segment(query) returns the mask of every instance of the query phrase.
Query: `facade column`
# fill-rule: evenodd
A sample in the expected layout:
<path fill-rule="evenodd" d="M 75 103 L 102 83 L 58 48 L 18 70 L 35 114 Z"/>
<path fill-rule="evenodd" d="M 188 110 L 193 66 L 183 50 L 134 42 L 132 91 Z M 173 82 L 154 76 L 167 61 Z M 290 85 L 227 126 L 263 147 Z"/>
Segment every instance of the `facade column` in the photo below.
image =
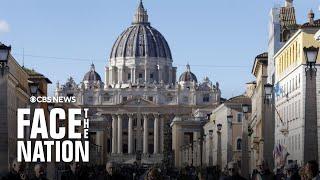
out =
<path fill-rule="evenodd" d="M 137 114 L 137 124 L 136 139 L 137 142 L 136 151 L 140 151 L 141 153 L 142 149 L 142 140 L 141 136 L 142 138 L 142 134 L 141 119 L 141 114 Z"/>
<path fill-rule="evenodd" d="M 154 118 L 154 154 L 158 154 L 159 144 L 159 116 L 160 115 L 156 114 L 154 116 L 155 120 Z"/>
<path fill-rule="evenodd" d="M 148 153 L 148 119 L 147 114 L 145 114 L 143 115 L 144 119 L 144 123 L 143 130 L 144 128 L 143 135 L 143 153 L 146 154 Z"/>
<path fill-rule="evenodd" d="M 169 80 L 168 84 L 172 84 L 172 67 L 170 67 L 168 71 L 169 71 Z"/>
<path fill-rule="evenodd" d="M 149 80 L 149 75 L 147 65 L 145 65 L 145 82 L 147 83 Z"/>
<path fill-rule="evenodd" d="M 108 86 L 110 84 L 109 81 L 109 67 L 106 66 L 105 69 L 105 86 Z"/>
<path fill-rule="evenodd" d="M 163 153 L 164 145 L 164 120 L 165 120 L 163 116 L 161 116 L 160 121 L 160 129 L 159 127 L 160 131 L 160 153 Z"/>
<path fill-rule="evenodd" d="M 118 115 L 118 149 L 117 147 L 118 151 L 119 154 L 123 153 L 122 144 L 123 144 L 122 141 L 122 115 Z"/>
<path fill-rule="evenodd" d="M 131 83 L 134 83 L 134 74 L 133 76 L 134 72 L 133 68 L 130 69 L 131 79 L 130 78 Z"/>
<path fill-rule="evenodd" d="M 112 152 L 113 154 L 117 153 L 117 119 L 116 115 L 112 115 Z"/>
<path fill-rule="evenodd" d="M 131 114 L 127 115 L 129 116 L 128 125 L 128 153 L 131 154 L 133 153 L 133 115 Z"/>
<path fill-rule="evenodd" d="M 132 74 L 133 78 L 133 82 L 134 84 L 137 83 L 136 72 L 136 67 L 133 67 L 133 76 Z"/>
<path fill-rule="evenodd" d="M 158 82 L 160 83 L 162 80 L 162 69 L 160 65 L 158 65 Z"/>
<path fill-rule="evenodd" d="M 115 84 L 115 78 L 114 80 L 115 74 L 115 70 L 114 66 L 112 66 L 109 68 L 110 72 L 109 74 L 111 74 L 109 78 L 110 82 L 110 84 L 113 84 L 111 85 Z"/>

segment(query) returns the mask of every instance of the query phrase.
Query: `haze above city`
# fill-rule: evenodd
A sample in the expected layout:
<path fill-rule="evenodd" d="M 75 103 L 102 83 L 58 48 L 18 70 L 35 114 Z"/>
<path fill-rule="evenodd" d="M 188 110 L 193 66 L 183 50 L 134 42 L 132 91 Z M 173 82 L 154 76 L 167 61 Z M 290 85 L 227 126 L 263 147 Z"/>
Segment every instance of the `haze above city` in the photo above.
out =
<path fill-rule="evenodd" d="M 138 0 L 128 0 L 106 1 L 101 0 L 89 1 L 78 1 L 74 0 L 66 1 L 59 0 L 53 1 L 41 1 L 31 0 L 26 1 L 12 0 L 3 2 L 0 7 L 0 41 L 7 45 L 11 45 L 13 54 L 18 62 L 47 76 L 53 83 L 49 89 L 49 94 L 53 95 L 56 81 L 63 83 L 71 76 L 79 83 L 93 62 L 99 75 L 104 78 L 104 68 L 108 63 L 109 55 L 113 44 L 118 36 L 131 24 L 134 13 L 138 5 Z M 144 6 L 148 11 L 150 24 L 161 32 L 168 42 L 173 56 L 173 64 L 178 67 L 177 78 L 184 71 L 187 63 L 191 64 L 191 71 L 197 76 L 200 81 L 207 75 L 213 83 L 219 82 L 223 97 L 229 98 L 241 94 L 245 91 L 245 83 L 254 79 L 251 73 L 252 66 L 255 56 L 267 50 L 269 13 L 272 7 L 284 4 L 283 0 L 263 1 L 237 1 L 233 0 L 215 1 L 174 1 L 166 0 L 156 1 L 144 0 Z M 300 24 L 306 22 L 308 9 L 320 6 L 318 0 L 296 1 L 295 4 L 297 16 L 297 22 Z M 319 9 L 313 9 L 315 13 L 315 19 L 319 19 Z"/>

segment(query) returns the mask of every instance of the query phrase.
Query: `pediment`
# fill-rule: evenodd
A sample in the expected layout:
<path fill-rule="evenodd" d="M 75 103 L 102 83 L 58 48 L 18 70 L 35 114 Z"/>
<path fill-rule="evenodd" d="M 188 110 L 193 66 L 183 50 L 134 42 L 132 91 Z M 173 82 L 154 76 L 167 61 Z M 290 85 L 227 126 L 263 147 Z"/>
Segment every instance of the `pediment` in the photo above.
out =
<path fill-rule="evenodd" d="M 120 105 L 125 106 L 157 106 L 156 104 L 151 101 L 145 99 L 141 97 L 136 97 L 134 98 L 128 99 L 128 100 L 120 104 Z"/>

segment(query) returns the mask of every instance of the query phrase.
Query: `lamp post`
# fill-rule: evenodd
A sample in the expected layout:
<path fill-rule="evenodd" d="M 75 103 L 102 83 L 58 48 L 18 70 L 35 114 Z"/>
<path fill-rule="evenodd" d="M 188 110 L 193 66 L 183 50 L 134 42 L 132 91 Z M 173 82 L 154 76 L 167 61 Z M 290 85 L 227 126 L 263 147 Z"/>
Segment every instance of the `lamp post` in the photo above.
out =
<path fill-rule="evenodd" d="M 303 48 L 306 60 L 307 67 L 305 69 L 305 73 L 306 77 L 305 84 L 306 85 L 305 90 L 305 113 L 304 139 L 305 137 L 304 146 L 304 162 L 307 162 L 311 160 L 315 160 L 318 161 L 318 137 L 317 108 L 317 93 L 316 78 L 311 78 L 317 75 L 316 61 L 318 56 L 319 48 L 313 46 L 308 48 L 306 47 Z"/>
<path fill-rule="evenodd" d="M 221 157 L 222 155 L 221 150 L 222 152 L 221 147 L 221 136 L 222 124 L 218 123 L 220 124 L 217 124 L 217 139 L 218 137 L 217 146 L 217 166 L 222 169 L 222 157 Z"/>
<path fill-rule="evenodd" d="M 30 124 L 33 124 L 34 112 L 37 106 L 37 102 L 36 97 L 38 93 L 39 85 L 38 83 L 31 81 L 29 81 L 28 86 L 29 84 L 30 100 Z M 34 146 L 36 140 L 39 138 L 37 136 L 35 141 L 34 139 L 30 139 L 31 129 L 28 125 L 26 132 L 30 133 L 26 136 L 28 141 L 32 140 L 31 141 L 32 146 Z M 27 172 L 32 172 L 32 169 L 31 164 L 27 164 L 26 167 Z"/>
<path fill-rule="evenodd" d="M 8 65 L 8 60 L 11 49 L 11 46 L 7 46 L 3 44 L 0 43 L 0 68 L 2 77 L 4 75 L 4 71 L 9 68 Z"/>
<path fill-rule="evenodd" d="M 233 160 L 233 145 L 232 147 L 233 141 L 233 129 L 232 125 L 233 117 L 230 113 L 228 116 L 227 114 L 227 121 L 228 125 L 227 132 L 227 137 L 228 141 L 227 146 L 227 162 L 229 162 Z"/>
<path fill-rule="evenodd" d="M 248 148 L 248 126 L 247 117 L 246 117 L 249 112 L 250 105 L 246 104 L 242 104 L 242 111 L 244 115 L 243 117 L 242 126 L 242 154 L 241 169 L 241 173 L 244 178 L 248 179 L 249 177 L 249 165 Z"/>
<path fill-rule="evenodd" d="M 275 116 L 276 108 L 274 104 L 275 102 L 274 100 L 273 85 L 268 83 L 264 85 L 264 104 L 262 104 L 262 113 L 261 113 L 263 120 L 262 118 L 261 124 L 262 127 L 260 132 L 261 134 L 260 140 L 255 139 L 254 143 L 256 143 L 254 145 L 259 153 L 260 157 L 258 158 L 263 159 L 270 165 L 270 169 L 274 167 L 274 160 L 272 155 L 273 153 L 274 148 L 273 147 L 275 143 L 275 136 L 274 138 L 275 130 Z M 249 128 L 249 137 L 253 133 L 253 129 Z M 261 147 L 261 150 L 258 148 Z M 289 128 L 285 128 L 283 129 L 287 129 Z"/>
<path fill-rule="evenodd" d="M 209 130 L 209 166 L 212 166 L 213 164 L 213 130 Z"/>

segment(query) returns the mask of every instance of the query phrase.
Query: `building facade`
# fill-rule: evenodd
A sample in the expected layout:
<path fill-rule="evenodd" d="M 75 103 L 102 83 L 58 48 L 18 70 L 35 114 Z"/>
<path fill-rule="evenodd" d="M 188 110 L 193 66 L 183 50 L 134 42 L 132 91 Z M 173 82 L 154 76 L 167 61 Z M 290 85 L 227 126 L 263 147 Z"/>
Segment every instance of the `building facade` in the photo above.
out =
<path fill-rule="evenodd" d="M 71 78 L 63 85 L 58 84 L 55 93 L 56 96 L 76 96 L 77 100 L 77 105 L 89 108 L 91 117 L 90 134 L 92 144 L 101 148 L 101 154 L 104 158 L 103 162 L 111 160 L 123 163 L 133 163 L 140 154 L 142 163 L 160 163 L 163 158 L 163 154 L 170 152 L 174 154 L 178 152 L 171 144 L 175 142 L 171 137 L 166 128 L 170 129 L 170 125 L 175 117 L 191 117 L 194 112 L 198 109 L 206 109 L 211 108 L 220 103 L 220 98 L 221 94 L 218 83 L 213 84 L 207 77 L 200 83 L 196 76 L 192 73 L 189 65 L 186 66 L 185 72 L 181 74 L 177 81 L 176 74 L 177 69 L 173 65 L 172 55 L 169 46 L 167 42 L 160 32 L 153 28 L 148 20 L 148 15 L 141 1 L 135 13 L 134 19 L 131 26 L 121 33 L 114 44 L 111 51 L 108 64 L 105 70 L 105 80 L 103 81 L 100 76 L 95 70 L 95 66 L 92 64 L 89 71 L 84 76 L 83 81 L 78 84 Z M 176 158 L 180 156 L 175 154 Z"/>
<path fill-rule="evenodd" d="M 227 163 L 232 161 L 237 162 L 240 168 L 242 163 L 243 141 L 243 121 L 248 121 L 245 117 L 242 108 L 242 104 L 251 105 L 251 100 L 247 96 L 241 95 L 229 99 L 219 106 L 213 110 L 210 117 L 210 121 L 203 126 L 204 130 L 205 140 L 204 152 L 205 156 L 205 164 L 209 166 L 217 166 L 222 168 L 226 167 Z"/>
<path fill-rule="evenodd" d="M 317 72 L 313 72 L 308 69 L 306 65 L 307 61 L 304 52 L 304 48 L 320 46 L 319 42 L 315 40 L 314 35 L 319 30 L 320 26 L 319 20 L 314 20 L 314 14 L 310 11 L 307 18 L 309 18 L 308 22 L 300 26 L 299 30 L 289 39 L 274 57 L 276 65 L 275 78 L 275 88 L 276 92 L 275 105 L 276 109 L 275 122 L 275 144 L 281 144 L 285 146 L 290 155 L 288 157 L 288 161 L 297 161 L 297 163 L 302 165 L 309 160 L 318 160 L 318 147 L 319 119 L 318 115 L 319 93 L 319 77 Z M 319 56 L 317 57 L 316 67 L 318 67 Z"/>
<path fill-rule="evenodd" d="M 254 84 L 254 88 L 251 92 L 249 96 L 252 102 L 252 115 L 249 121 L 249 128 L 253 131 L 249 139 L 251 146 L 251 154 L 250 165 L 254 170 L 256 167 L 256 163 L 260 160 L 265 160 L 268 164 L 271 169 L 273 169 L 274 159 L 273 161 L 274 138 L 274 123 L 272 114 L 272 99 L 267 99 L 265 95 L 265 85 L 267 84 L 268 72 L 268 53 L 263 53 L 256 56 L 252 70 L 252 74 L 254 75 L 256 79 Z"/>
<path fill-rule="evenodd" d="M 282 7 L 275 7 L 271 9 L 269 17 L 270 17 L 269 23 L 268 52 L 268 83 L 273 84 L 274 84 L 275 78 L 274 80 L 275 68 L 275 63 L 274 56 L 278 51 L 291 36 L 297 31 L 299 26 L 296 21 L 295 6 L 294 8 L 293 0 L 285 0 L 285 5 Z"/>
<path fill-rule="evenodd" d="M 41 74 L 29 69 L 19 65 L 15 58 L 10 54 L 11 47 L 5 45 L 0 42 L 0 55 L 1 59 L 0 66 L 0 117 L 1 124 L 0 135 L 0 173 L 8 171 L 8 166 L 17 156 L 17 113 L 18 108 L 29 108 L 32 110 L 37 107 L 47 109 L 47 104 L 43 103 L 30 103 L 29 99 L 31 95 L 30 85 L 34 83 L 37 87 L 35 96 L 47 96 L 47 85 L 52 82 L 47 78 Z M 8 56 L 4 55 L 5 50 L 9 50 Z M 50 178 L 52 174 L 53 169 L 49 169 Z M 27 173 L 33 172 L 31 167 L 31 171 L 27 171 Z M 26 129 L 25 133 L 27 134 L 27 131 L 31 129 Z M 28 117 L 31 118 L 32 114 Z M 45 111 L 46 113 L 49 111 Z"/>

